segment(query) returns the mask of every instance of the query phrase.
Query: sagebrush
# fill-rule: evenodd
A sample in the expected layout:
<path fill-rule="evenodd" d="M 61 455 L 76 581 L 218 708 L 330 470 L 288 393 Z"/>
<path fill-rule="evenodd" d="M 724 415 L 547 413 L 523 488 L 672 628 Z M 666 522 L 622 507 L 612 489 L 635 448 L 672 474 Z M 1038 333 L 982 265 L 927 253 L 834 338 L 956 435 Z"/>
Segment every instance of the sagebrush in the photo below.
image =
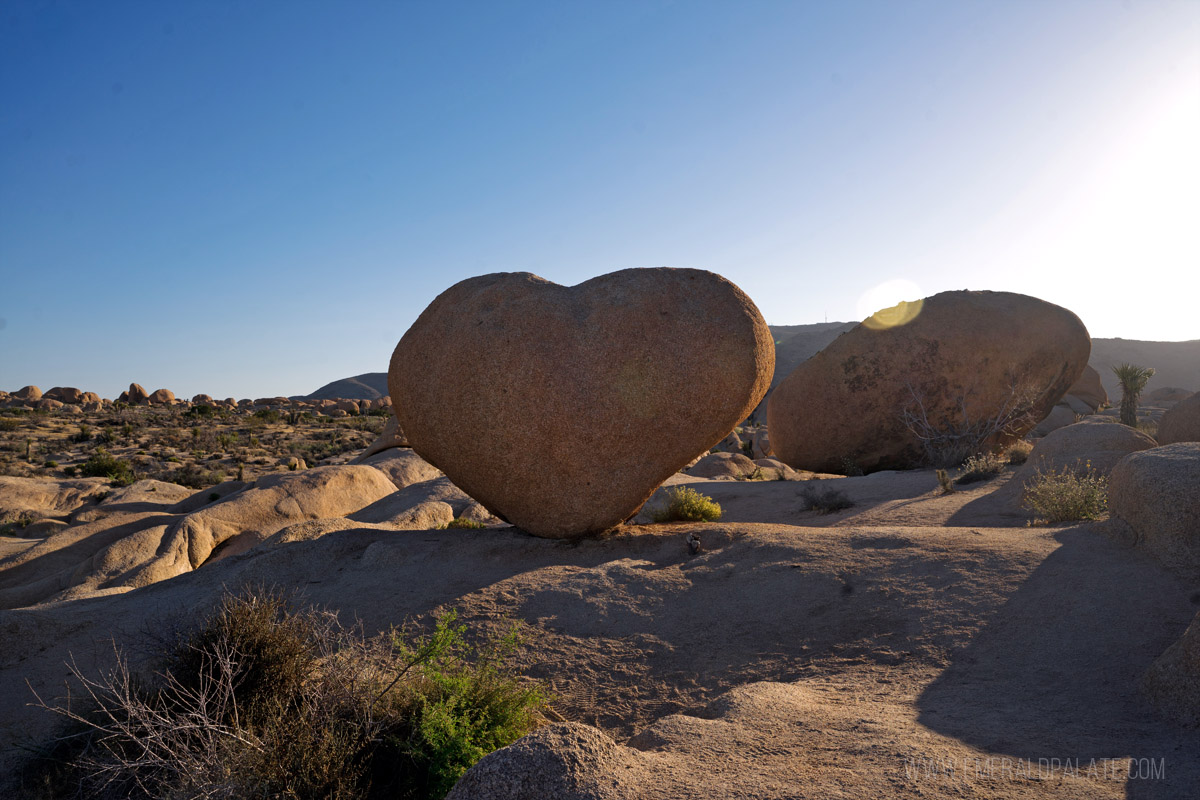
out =
<path fill-rule="evenodd" d="M 1092 520 L 1100 518 L 1107 511 L 1108 483 L 1106 476 L 1097 474 L 1089 462 L 1079 472 L 1067 468 L 1039 470 L 1026 488 L 1022 505 L 1039 515 L 1039 522 L 1050 524 L 1061 522 Z"/>
<path fill-rule="evenodd" d="M 986 452 L 973 455 L 966 459 L 962 464 L 960 473 L 956 480 L 958 484 L 962 485 L 989 480 L 1002 473 L 1006 465 L 1006 460 L 991 452 Z"/>
<path fill-rule="evenodd" d="M 395 629 L 368 639 L 359 628 L 343 629 L 334 613 L 314 610 L 290 611 L 279 593 L 255 591 L 227 596 L 201 624 L 167 647 L 157 672 L 137 675 L 119 653 L 114 667 L 98 677 L 88 677 L 72 664 L 72 678 L 83 691 L 64 704 L 38 700 L 39 705 L 62 716 L 72 729 L 28 763 L 18 779 L 19 796 L 39 798 L 318 798 L 443 798 L 464 771 L 486 753 L 510 743 L 539 725 L 548 701 L 542 687 L 521 678 L 510 665 L 519 640 L 517 629 L 473 647 L 453 612 L 440 617 L 431 633 L 408 636 Z"/>
<path fill-rule="evenodd" d="M 652 510 L 650 515 L 655 523 L 682 521 L 701 522 L 718 521 L 723 513 L 720 505 L 710 498 L 689 487 L 676 487 L 667 491 L 668 501 L 666 505 Z"/>

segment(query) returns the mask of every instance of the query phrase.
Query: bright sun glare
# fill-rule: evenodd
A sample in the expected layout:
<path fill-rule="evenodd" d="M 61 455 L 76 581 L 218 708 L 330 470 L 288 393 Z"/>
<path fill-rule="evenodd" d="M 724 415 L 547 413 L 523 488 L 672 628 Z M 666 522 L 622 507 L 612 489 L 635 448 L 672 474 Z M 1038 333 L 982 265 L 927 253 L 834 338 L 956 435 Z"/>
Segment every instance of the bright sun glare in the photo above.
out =
<path fill-rule="evenodd" d="M 919 286 L 913 281 L 901 278 L 886 281 L 873 287 L 860 297 L 856 306 L 857 318 L 864 321 L 871 320 L 875 323 L 872 327 L 894 327 L 911 321 L 920 311 L 922 294 Z M 887 309 L 890 313 L 880 314 L 872 319 L 872 315 Z"/>

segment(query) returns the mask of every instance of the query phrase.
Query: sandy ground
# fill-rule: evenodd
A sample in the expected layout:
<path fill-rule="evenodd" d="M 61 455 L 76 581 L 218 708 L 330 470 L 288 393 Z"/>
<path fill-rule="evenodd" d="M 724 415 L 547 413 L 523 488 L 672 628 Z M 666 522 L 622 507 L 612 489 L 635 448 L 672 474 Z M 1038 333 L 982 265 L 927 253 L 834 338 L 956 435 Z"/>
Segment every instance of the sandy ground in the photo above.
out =
<path fill-rule="evenodd" d="M 1137 688 L 1142 674 L 1200 610 L 1200 587 L 1183 583 L 1143 553 L 1108 535 L 1104 522 L 1057 529 L 1028 528 L 1003 478 L 943 496 L 931 471 L 831 480 L 856 501 L 856 507 L 826 516 L 802 509 L 797 482 L 690 481 L 726 508 L 721 523 L 628 526 L 603 539 L 576 543 L 541 540 L 510 529 L 475 531 L 338 530 L 317 539 L 258 549 L 126 594 L 0 612 L 0 744 L 10 767 L 16 743 L 47 735 L 53 719 L 28 705 L 31 686 L 46 695 L 61 694 L 69 657 L 89 671 L 111 661 L 113 638 L 137 660 L 147 642 L 216 598 L 224 588 L 253 582 L 296 588 L 303 598 L 377 630 L 451 609 L 484 628 L 519 619 L 529 624 L 522 665 L 554 689 L 556 710 L 567 719 L 592 724 L 648 754 L 658 775 L 647 797 L 915 797 L 1192 798 L 1200 796 L 1200 732 L 1173 726 L 1156 715 Z M 698 534 L 704 551 L 690 554 L 685 537 Z"/>

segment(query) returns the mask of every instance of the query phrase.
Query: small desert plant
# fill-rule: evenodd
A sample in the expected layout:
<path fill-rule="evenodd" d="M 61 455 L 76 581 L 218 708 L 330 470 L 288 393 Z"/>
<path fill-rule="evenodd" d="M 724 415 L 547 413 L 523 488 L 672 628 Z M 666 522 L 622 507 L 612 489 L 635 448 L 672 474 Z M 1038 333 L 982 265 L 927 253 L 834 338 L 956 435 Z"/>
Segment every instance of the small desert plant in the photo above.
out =
<path fill-rule="evenodd" d="M 18 536 L 22 530 L 34 522 L 35 520 L 30 512 L 22 512 L 14 519 L 0 525 L 0 535 L 7 536 Z"/>
<path fill-rule="evenodd" d="M 800 493 L 805 503 L 805 510 L 814 510 L 823 514 L 827 514 L 853 507 L 855 503 L 843 492 L 835 488 L 820 489 L 813 487 L 804 487 Z"/>
<path fill-rule="evenodd" d="M 989 452 L 974 455 L 970 457 L 963 463 L 961 472 L 956 481 L 960 485 L 989 480 L 1002 473 L 1006 465 L 1005 460 L 999 456 Z"/>
<path fill-rule="evenodd" d="M 1010 465 L 1018 466 L 1026 463 L 1033 448 L 1033 446 L 1029 441 L 1021 440 L 1012 445 L 1008 450 L 1006 454 Z"/>
<path fill-rule="evenodd" d="M 469 518 L 457 517 L 442 526 L 438 529 L 483 529 L 487 527 L 484 523 Z"/>
<path fill-rule="evenodd" d="M 665 506 L 651 510 L 651 517 L 654 522 L 659 523 L 682 521 L 695 522 L 708 522 L 717 521 L 721 518 L 722 512 L 720 505 L 710 498 L 689 487 L 676 487 L 667 491 L 668 502 Z"/>
<path fill-rule="evenodd" d="M 968 402 L 971 392 L 967 391 L 957 397 L 953 413 L 934 412 L 926 408 L 926 398 L 909 383 L 910 402 L 901 412 L 900 419 L 922 449 L 925 463 L 937 467 L 949 467 L 961 464 L 970 455 L 984 451 L 989 442 L 1014 438 L 1031 428 L 1036 421 L 1034 411 L 1042 392 L 1013 376 L 1010 380 L 1008 393 L 997 403 L 991 405 L 985 415 L 972 417 Z"/>
<path fill-rule="evenodd" d="M 344 629 L 333 612 L 290 611 L 283 597 L 266 591 L 229 595 L 198 626 L 167 647 L 157 674 L 137 676 L 118 652 L 117 666 L 97 678 L 87 677 L 72 663 L 69 668 L 88 705 L 56 706 L 39 699 L 37 705 L 61 715 L 75 728 L 54 750 L 28 764 L 19 780 L 22 797 L 41 787 L 41 796 L 235 798 L 442 798 L 466 769 L 488 752 L 510 743 L 540 724 L 547 700 L 541 688 L 520 678 L 509 664 L 519 642 L 518 629 L 471 647 L 453 611 L 441 617 L 428 635 L 408 636 L 394 629 L 368 640 L 359 628 Z"/>
<path fill-rule="evenodd" d="M 937 469 L 935 474 L 943 494 L 949 494 L 954 492 L 953 481 L 946 469 Z"/>
<path fill-rule="evenodd" d="M 225 473 L 220 470 L 207 470 L 194 464 L 188 464 L 181 468 L 163 471 L 156 475 L 156 479 L 196 489 L 204 489 L 225 481 Z"/>
<path fill-rule="evenodd" d="M 0 418 L 0 432 L 12 432 L 18 430 L 20 426 L 20 422 L 19 418 L 7 416 Z"/>
<path fill-rule="evenodd" d="M 1126 363 L 1112 366 L 1112 371 L 1117 377 L 1121 385 L 1122 393 L 1120 408 L 1120 421 L 1124 424 L 1131 427 L 1137 427 L 1137 407 L 1140 396 L 1148 380 L 1156 373 L 1153 368 L 1143 367 Z"/>
<path fill-rule="evenodd" d="M 1097 474 L 1088 461 L 1081 473 L 1068 469 L 1039 471 L 1026 489 L 1023 498 L 1023 505 L 1039 515 L 1039 522 L 1051 524 L 1061 522 L 1098 519 L 1107 509 L 1107 478 Z"/>
<path fill-rule="evenodd" d="M 79 465 L 80 474 L 85 477 L 102 477 L 111 479 L 114 484 L 122 486 L 132 484 L 136 479 L 128 461 L 113 456 L 101 447 L 87 460 Z"/>
<path fill-rule="evenodd" d="M 856 460 L 850 457 L 845 457 L 841 459 L 841 473 L 848 477 L 858 477 L 864 475 L 864 471 Z"/>
<path fill-rule="evenodd" d="M 84 423 L 79 426 L 79 430 L 77 433 L 70 437 L 70 442 L 79 443 L 85 442 L 91 439 L 92 435 L 90 426 Z"/>
<path fill-rule="evenodd" d="M 43 466 L 46 468 L 51 469 L 57 468 L 59 466 L 58 462 L 52 459 L 49 459 L 44 462 Z"/>

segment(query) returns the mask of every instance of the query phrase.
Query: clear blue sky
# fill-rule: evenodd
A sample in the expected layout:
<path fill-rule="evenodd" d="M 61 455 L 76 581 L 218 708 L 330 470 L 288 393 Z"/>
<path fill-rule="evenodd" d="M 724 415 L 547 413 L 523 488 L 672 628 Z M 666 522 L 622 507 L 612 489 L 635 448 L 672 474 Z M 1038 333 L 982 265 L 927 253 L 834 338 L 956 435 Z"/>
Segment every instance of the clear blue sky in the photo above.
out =
<path fill-rule="evenodd" d="M 113 397 L 133 380 L 148 388 L 241 397 L 305 393 L 332 379 L 385 369 L 394 344 L 433 296 L 464 277 L 525 269 L 565 285 L 631 266 L 691 266 L 719 271 L 746 290 L 772 324 L 855 319 L 908 295 L 964 288 L 1021 291 L 1070 307 L 1097 336 L 1176 340 L 1200 336 L 1200 2 L 975 2 L 317 2 L 7 2 L 0 17 L 0 387 L 71 385 Z"/>

